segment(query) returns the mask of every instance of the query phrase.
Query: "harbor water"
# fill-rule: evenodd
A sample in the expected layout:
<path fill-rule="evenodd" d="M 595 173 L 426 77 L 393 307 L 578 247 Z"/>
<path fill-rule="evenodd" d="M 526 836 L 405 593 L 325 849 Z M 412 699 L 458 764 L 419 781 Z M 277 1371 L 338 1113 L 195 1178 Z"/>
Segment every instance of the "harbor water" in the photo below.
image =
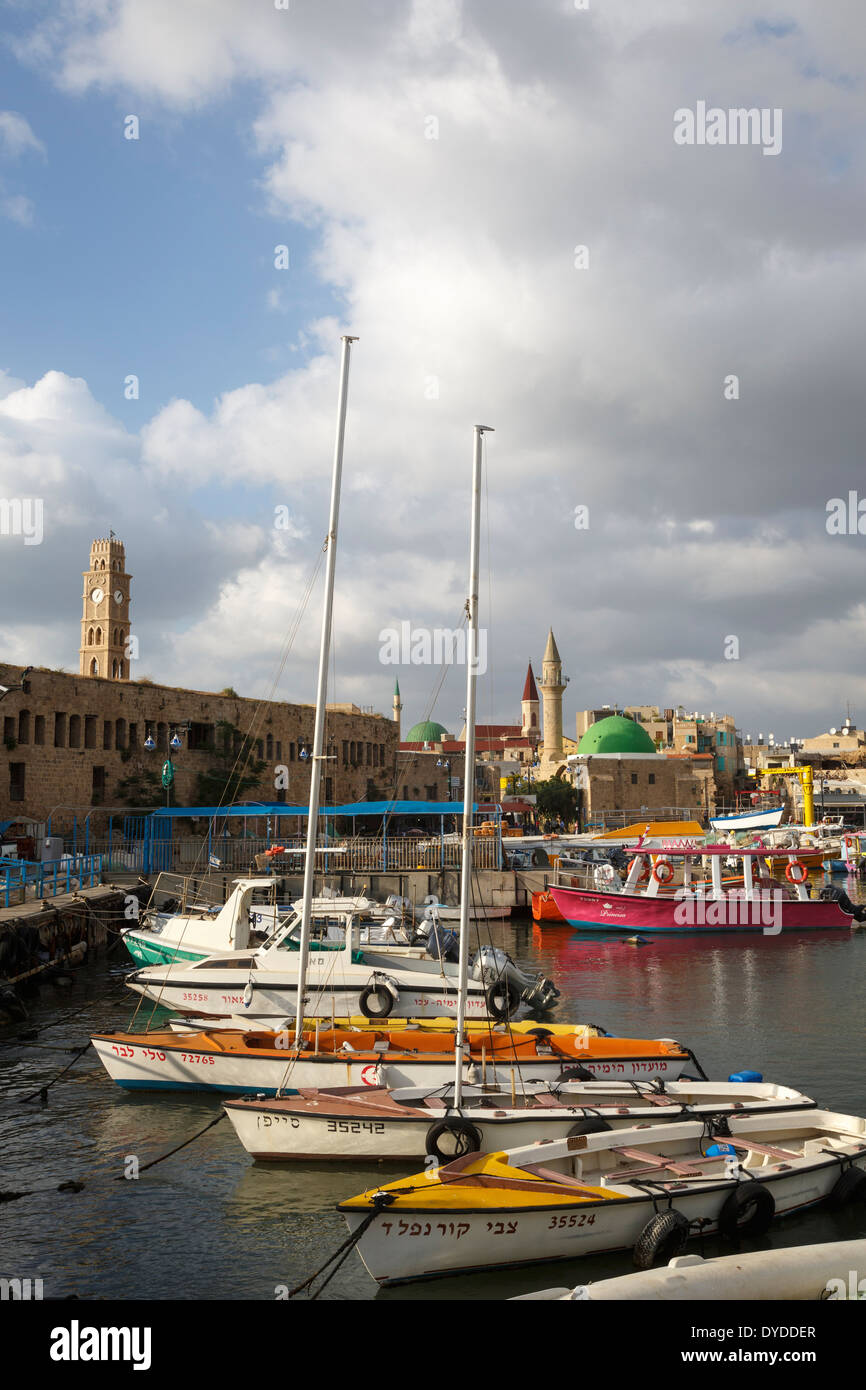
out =
<path fill-rule="evenodd" d="M 72 1058 L 63 1049 L 86 1043 L 92 1032 L 128 1026 L 136 1002 L 122 984 L 126 963 L 117 945 L 61 982 L 45 983 L 29 1001 L 29 1027 L 41 1030 L 35 1042 L 17 1041 L 23 1024 L 0 1033 L 0 1191 L 25 1194 L 3 1203 L 2 1276 L 42 1279 L 45 1297 L 91 1299 L 278 1299 L 320 1265 L 347 1236 L 337 1201 L 413 1169 L 415 1165 L 254 1165 L 226 1120 L 148 1172 L 144 1165 L 182 1143 L 221 1113 L 218 1096 L 124 1092 L 110 1081 L 91 1048 L 48 1093 L 48 1105 L 22 1099 L 51 1080 Z M 616 937 L 537 927 L 527 917 L 493 925 L 490 938 L 522 964 L 552 975 L 562 995 L 555 1019 L 599 1024 L 617 1035 L 675 1038 L 692 1048 L 711 1080 L 748 1067 L 815 1097 L 825 1108 L 866 1115 L 866 1083 L 859 1043 L 866 990 L 866 932 L 677 937 L 636 946 Z M 552 1285 L 574 1285 L 632 1269 L 630 1254 L 432 1281 L 378 1292 L 354 1250 L 322 1294 L 324 1298 L 389 1300 L 502 1298 Z M 835 1214 L 819 1209 L 776 1223 L 761 1241 L 743 1243 L 746 1250 L 866 1236 L 866 1213 L 857 1207 Z M 708 1239 L 704 1254 L 726 1253 L 730 1248 Z M 67 1181 L 85 1184 L 80 1191 L 57 1191 Z M 138 1163 L 139 1177 L 125 1177 Z"/>

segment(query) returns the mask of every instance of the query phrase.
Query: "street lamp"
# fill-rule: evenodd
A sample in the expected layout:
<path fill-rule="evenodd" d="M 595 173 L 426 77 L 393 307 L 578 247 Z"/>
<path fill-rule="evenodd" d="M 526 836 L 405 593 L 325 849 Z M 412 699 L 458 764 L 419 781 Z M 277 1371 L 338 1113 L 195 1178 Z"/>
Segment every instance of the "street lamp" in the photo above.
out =
<path fill-rule="evenodd" d="M 443 767 L 447 769 L 448 801 L 452 801 L 452 797 L 451 760 L 447 759 L 437 758 L 436 767 L 441 768 Z"/>
<path fill-rule="evenodd" d="M 163 764 L 161 772 L 161 780 L 166 793 L 166 807 L 170 807 L 171 788 L 175 775 L 175 768 L 170 756 L 171 752 L 177 752 L 183 746 L 179 731 L 184 731 L 188 736 L 191 726 L 191 720 L 186 720 L 169 726 L 170 737 L 169 744 L 169 756 Z M 154 751 L 158 746 L 150 730 L 143 744 L 144 749 L 149 752 Z"/>

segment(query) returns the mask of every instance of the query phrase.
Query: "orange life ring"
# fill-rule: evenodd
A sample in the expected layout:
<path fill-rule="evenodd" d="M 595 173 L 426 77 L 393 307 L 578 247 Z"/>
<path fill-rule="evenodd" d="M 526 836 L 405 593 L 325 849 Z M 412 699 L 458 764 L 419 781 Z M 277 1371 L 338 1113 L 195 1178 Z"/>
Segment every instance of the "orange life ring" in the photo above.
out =
<path fill-rule="evenodd" d="M 652 876 L 659 885 L 669 884 L 672 880 L 674 876 L 674 868 L 670 860 L 664 859 L 659 859 L 654 866 L 652 872 Z M 659 871 L 666 868 L 667 872 L 663 878 Z"/>
<path fill-rule="evenodd" d="M 802 884 L 808 877 L 809 869 L 803 861 L 796 859 L 788 864 L 785 871 L 785 875 L 789 882 L 796 885 Z M 795 876 L 793 871 L 798 868 L 802 871 L 800 876 Z"/>
<path fill-rule="evenodd" d="M 850 852 L 852 851 L 856 852 L 858 845 L 857 839 L 852 835 L 846 835 L 842 838 L 846 849 Z"/>

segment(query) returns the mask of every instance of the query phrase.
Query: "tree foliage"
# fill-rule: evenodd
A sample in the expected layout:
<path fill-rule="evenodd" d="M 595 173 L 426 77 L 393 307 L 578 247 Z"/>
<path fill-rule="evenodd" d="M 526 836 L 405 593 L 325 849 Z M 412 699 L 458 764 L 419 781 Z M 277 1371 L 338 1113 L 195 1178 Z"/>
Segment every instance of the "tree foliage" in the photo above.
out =
<path fill-rule="evenodd" d="M 567 823 L 574 821 L 576 817 L 579 795 L 577 789 L 563 780 L 554 778 L 534 784 L 537 798 L 537 812 L 540 820 L 562 820 Z"/>
<path fill-rule="evenodd" d="M 195 804 L 202 806 L 230 805 L 242 800 L 244 793 L 257 787 L 268 764 L 255 756 L 255 741 L 249 736 L 244 737 L 236 727 L 227 720 L 217 722 L 215 746 L 210 767 L 198 774 L 195 793 Z"/>

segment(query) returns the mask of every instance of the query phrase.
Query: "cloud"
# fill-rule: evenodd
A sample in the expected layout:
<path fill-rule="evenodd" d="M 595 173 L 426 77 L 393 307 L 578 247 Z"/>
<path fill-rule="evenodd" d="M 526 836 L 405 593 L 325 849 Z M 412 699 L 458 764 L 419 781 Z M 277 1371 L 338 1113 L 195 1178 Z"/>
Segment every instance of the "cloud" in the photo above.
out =
<path fill-rule="evenodd" d="M 151 417 L 135 440 L 68 385 L 36 384 L 41 409 L 53 392 L 75 409 L 68 450 L 41 418 L 17 419 L 17 446 L 70 470 L 69 506 L 96 506 L 93 478 L 104 467 L 101 504 L 125 508 L 132 536 L 164 557 L 187 544 L 200 571 L 168 606 L 154 652 L 180 680 L 266 681 L 279 629 L 314 562 L 326 515 L 339 332 L 355 331 L 338 578 L 344 625 L 338 632 L 338 674 L 344 690 L 380 703 L 394 673 L 378 671 L 376 632 L 391 619 L 452 626 L 464 600 L 471 424 L 491 423 L 488 530 L 493 571 L 488 718 L 516 715 L 527 657 L 538 659 L 550 621 L 570 668 L 569 711 L 601 701 L 708 703 L 756 724 L 773 710 L 834 722 L 840 689 L 866 697 L 856 653 L 821 620 L 827 611 L 859 634 L 860 540 L 826 536 L 825 505 L 862 479 L 861 341 L 866 265 L 862 243 L 864 138 L 860 113 L 866 34 L 843 10 L 788 0 L 783 22 L 755 26 L 752 0 L 716 7 L 671 0 L 648 7 L 620 0 L 582 12 L 561 0 L 526 7 L 522 0 L 295 4 L 287 11 L 220 0 L 73 2 L 34 26 L 19 55 L 53 65 L 67 91 L 107 90 L 183 112 L 252 88 L 258 110 L 252 131 L 267 207 L 313 231 L 312 272 L 341 298 L 341 319 L 306 324 L 295 370 L 224 393 L 206 410 L 178 398 Z M 672 113 L 698 101 L 784 108 L 784 152 L 772 161 L 750 148 L 677 148 Z M 427 700 L 432 672 L 398 671 L 408 715 Z M 207 527 L 226 496 L 238 510 L 238 533 L 216 537 Z M 275 504 L 290 505 L 298 535 L 273 535 Z M 464 695 L 450 674 L 444 723 L 456 724 Z M 295 684 L 309 690 L 315 642 L 301 650 Z M 162 520 L 154 531 L 130 501 L 144 492 Z M 152 567 L 151 605 L 168 597 L 165 568 Z M 741 637 L 741 661 L 725 662 L 721 644 L 728 633 Z M 589 531 L 574 529 L 575 505 L 590 507 Z M 730 373 L 739 378 L 738 400 L 723 393 Z"/>
<path fill-rule="evenodd" d="M 35 134 L 26 118 L 17 112 L 0 110 L 0 154 L 9 159 L 15 159 L 26 153 L 33 151 L 45 155 L 45 148 L 42 142 Z"/>

